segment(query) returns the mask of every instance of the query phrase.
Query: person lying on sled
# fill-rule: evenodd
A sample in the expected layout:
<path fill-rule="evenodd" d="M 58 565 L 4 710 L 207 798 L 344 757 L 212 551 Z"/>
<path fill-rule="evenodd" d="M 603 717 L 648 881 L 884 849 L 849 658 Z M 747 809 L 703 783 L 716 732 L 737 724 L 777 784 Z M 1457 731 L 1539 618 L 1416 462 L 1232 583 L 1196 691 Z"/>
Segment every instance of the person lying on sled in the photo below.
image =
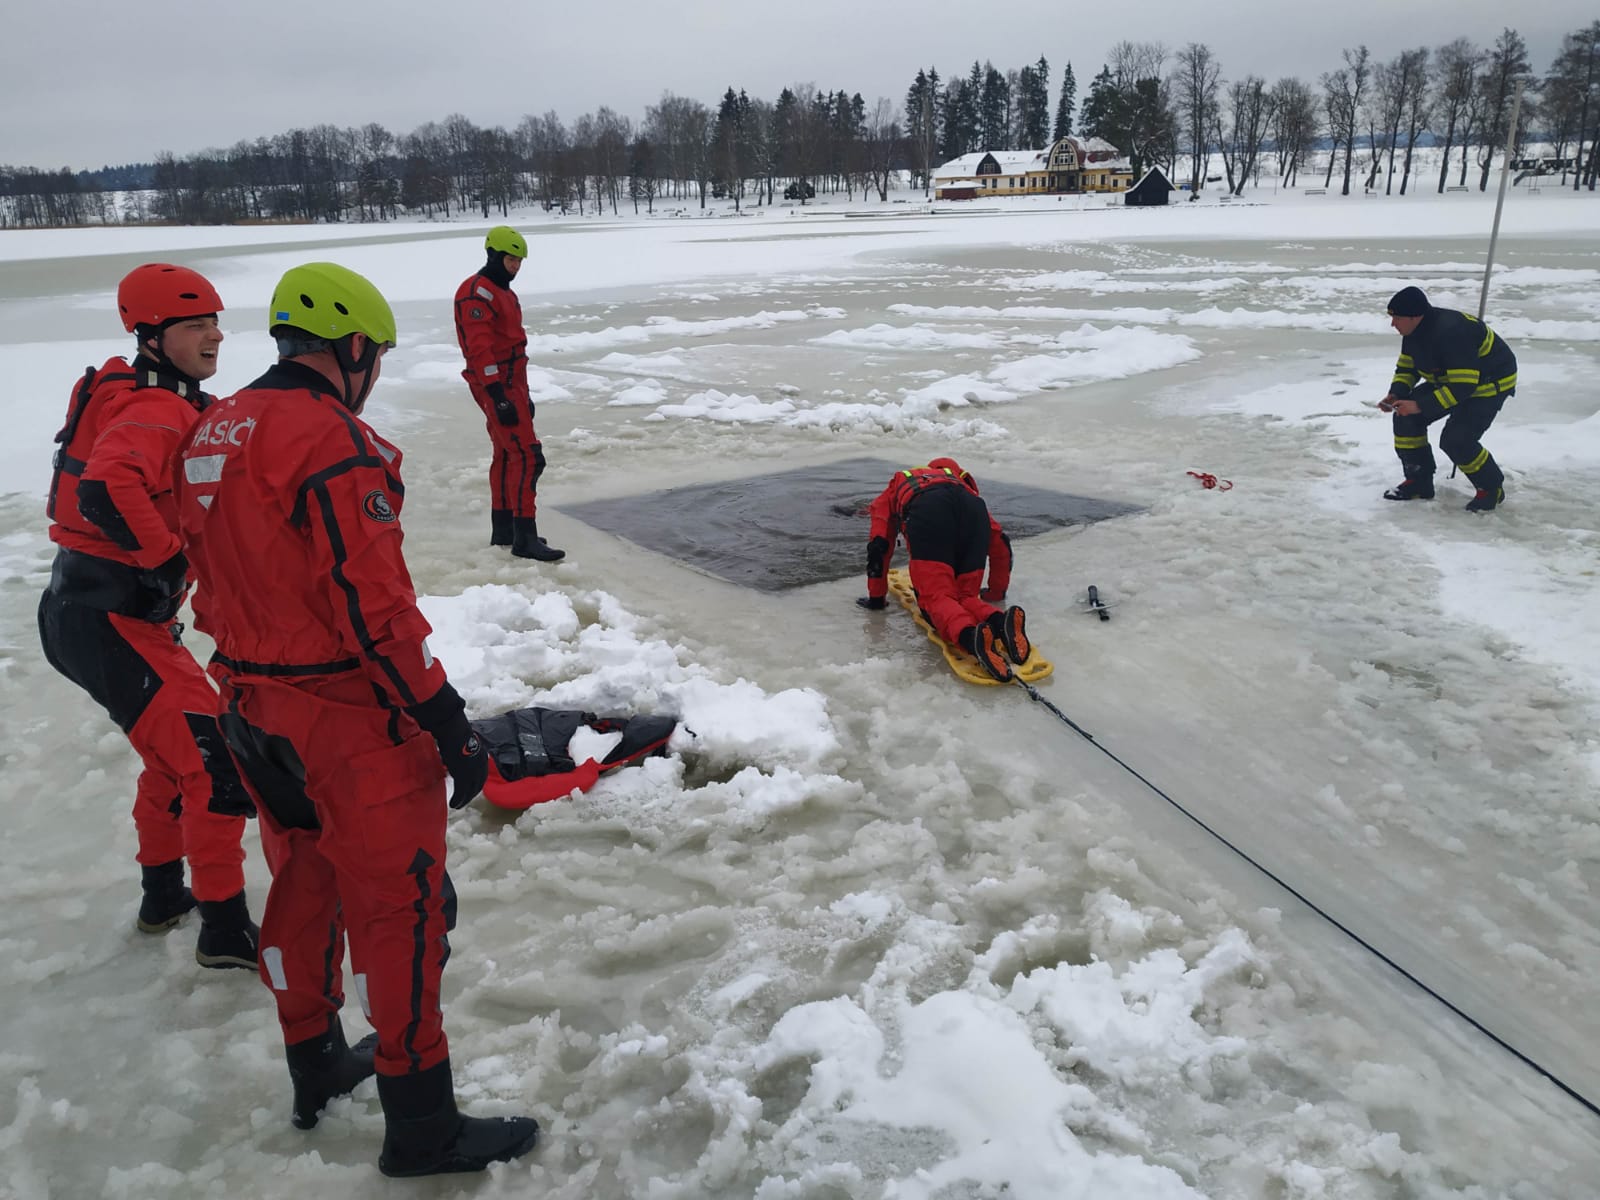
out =
<path fill-rule="evenodd" d="M 903 534 L 908 548 L 910 582 L 924 616 L 942 639 L 972 655 L 990 676 L 1005 683 L 1013 677 L 1012 664 L 1024 664 L 1030 652 L 1023 609 L 1014 605 L 1002 610 L 1014 560 L 1009 539 L 988 510 L 973 477 L 951 458 L 941 457 L 924 466 L 900 470 L 869 506 L 871 522 L 867 552 L 867 596 L 856 600 L 859 606 L 877 611 L 886 607 L 887 576 L 897 540 Z M 981 588 L 986 561 L 990 586 Z"/>

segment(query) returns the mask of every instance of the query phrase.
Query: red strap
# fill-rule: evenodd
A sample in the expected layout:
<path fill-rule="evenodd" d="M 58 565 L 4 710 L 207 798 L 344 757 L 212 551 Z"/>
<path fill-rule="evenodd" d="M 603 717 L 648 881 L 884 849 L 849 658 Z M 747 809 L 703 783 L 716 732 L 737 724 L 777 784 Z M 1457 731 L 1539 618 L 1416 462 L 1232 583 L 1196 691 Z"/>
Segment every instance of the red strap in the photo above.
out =
<path fill-rule="evenodd" d="M 1199 480 L 1204 488 L 1224 491 L 1232 489 L 1234 485 L 1231 480 L 1221 479 L 1212 474 L 1189 470 L 1186 474 Z"/>

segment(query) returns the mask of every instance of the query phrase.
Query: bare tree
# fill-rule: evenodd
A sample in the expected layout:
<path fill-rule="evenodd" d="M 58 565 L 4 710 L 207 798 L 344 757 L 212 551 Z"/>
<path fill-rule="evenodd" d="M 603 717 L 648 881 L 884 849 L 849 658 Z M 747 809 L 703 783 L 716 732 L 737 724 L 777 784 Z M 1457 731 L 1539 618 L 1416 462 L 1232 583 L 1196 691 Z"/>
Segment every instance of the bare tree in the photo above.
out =
<path fill-rule="evenodd" d="M 1484 131 L 1477 157 L 1481 169 L 1479 191 L 1486 190 L 1492 161 L 1496 152 L 1507 137 L 1511 105 L 1517 77 L 1528 73 L 1529 67 L 1525 42 L 1517 32 L 1508 28 L 1503 30 L 1489 53 L 1481 76 L 1480 93 L 1484 102 Z M 1515 143 L 1522 135 L 1520 130 L 1511 131 Z"/>
<path fill-rule="evenodd" d="M 1247 181 L 1256 170 L 1261 148 L 1270 120 L 1270 106 L 1265 81 L 1258 76 L 1248 76 L 1229 85 L 1227 92 L 1226 118 L 1219 116 L 1218 138 L 1230 194 L 1241 195 Z"/>
<path fill-rule="evenodd" d="M 632 139 L 632 125 L 629 119 L 621 116 L 608 106 L 603 106 L 595 113 L 591 171 L 594 179 L 597 207 L 609 198 L 613 214 L 617 214 L 622 180 L 627 173 L 628 157 L 628 146 Z"/>
<path fill-rule="evenodd" d="M 1328 114 L 1329 132 L 1334 144 L 1331 153 L 1342 143 L 1344 149 L 1342 195 L 1349 195 L 1356 134 L 1372 72 L 1369 49 L 1363 44 L 1352 50 L 1343 50 L 1345 67 L 1322 77 Z M 1329 175 L 1331 180 L 1332 166 L 1331 161 Z"/>
<path fill-rule="evenodd" d="M 886 202 L 894 157 L 901 139 L 901 130 L 897 120 L 897 108 L 892 100 L 880 96 L 867 118 L 864 141 L 866 172 L 871 184 L 877 191 L 881 202 Z"/>
<path fill-rule="evenodd" d="M 1386 194 L 1392 194 L 1397 151 L 1401 129 L 1419 93 L 1425 94 L 1428 53 L 1426 49 L 1402 51 L 1395 59 L 1378 66 L 1375 72 L 1372 108 L 1380 123 L 1379 127 L 1384 140 L 1384 155 L 1387 159 Z"/>
<path fill-rule="evenodd" d="M 1348 110 L 1349 72 L 1341 68 L 1321 76 L 1320 81 L 1322 92 L 1321 100 L 1327 137 L 1329 141 L 1329 154 L 1323 187 L 1329 186 L 1338 161 L 1340 148 L 1355 134 L 1354 113 Z"/>
<path fill-rule="evenodd" d="M 1466 38 L 1458 38 L 1434 50 L 1434 72 L 1436 87 L 1434 103 L 1435 127 L 1443 125 L 1443 145 L 1437 191 L 1442 194 L 1447 183 L 1451 150 L 1459 143 L 1463 148 L 1463 173 L 1465 169 L 1465 148 L 1471 134 L 1473 99 L 1478 92 L 1477 75 L 1482 58 L 1481 52 Z"/>
<path fill-rule="evenodd" d="M 1186 147 L 1191 158 L 1191 194 L 1198 194 L 1205 181 L 1209 138 L 1217 122 L 1220 65 L 1207 45 L 1191 42 L 1179 52 L 1172 82 L 1175 110 L 1187 142 Z"/>
<path fill-rule="evenodd" d="M 1595 85 L 1600 76 L 1600 20 L 1564 37 L 1562 45 L 1546 77 L 1543 89 L 1546 101 L 1547 129 L 1554 143 L 1555 156 L 1562 162 L 1561 181 L 1565 187 L 1567 172 L 1567 145 L 1575 141 L 1573 189 L 1577 190 L 1583 185 L 1586 141 L 1592 147 L 1600 137 L 1600 129 L 1591 134 L 1599 122 L 1600 106 L 1595 103 Z"/>
<path fill-rule="evenodd" d="M 1277 153 L 1279 175 L 1285 187 L 1294 187 L 1300 165 L 1317 134 L 1316 102 L 1308 86 L 1298 78 L 1284 77 L 1274 85 L 1269 100 L 1272 117 L 1272 131 Z"/>
<path fill-rule="evenodd" d="M 1402 100 L 1402 126 L 1405 137 L 1405 149 L 1400 188 L 1400 195 L 1406 195 L 1417 140 L 1430 119 L 1429 54 L 1426 48 L 1417 48 L 1407 53 L 1412 56 L 1409 82 Z M 1391 184 L 1393 166 L 1391 153 Z"/>

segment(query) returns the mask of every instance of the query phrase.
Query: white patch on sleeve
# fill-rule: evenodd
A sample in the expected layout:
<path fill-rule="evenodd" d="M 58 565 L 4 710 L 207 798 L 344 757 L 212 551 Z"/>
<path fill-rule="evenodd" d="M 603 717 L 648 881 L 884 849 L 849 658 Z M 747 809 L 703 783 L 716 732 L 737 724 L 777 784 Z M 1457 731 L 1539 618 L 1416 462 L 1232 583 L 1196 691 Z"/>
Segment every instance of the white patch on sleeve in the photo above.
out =
<path fill-rule="evenodd" d="M 498 364 L 491 364 L 483 369 L 483 373 L 486 377 L 497 375 L 499 371 L 499 367 Z"/>
<path fill-rule="evenodd" d="M 425 638 L 422 643 L 422 651 L 424 670 L 431 669 L 435 661 L 430 648 Z"/>
<path fill-rule="evenodd" d="M 479 285 L 475 290 L 477 295 L 487 301 L 492 301 L 494 297 L 494 293 L 485 286 Z"/>
<path fill-rule="evenodd" d="M 214 454 L 185 459 L 184 472 L 186 481 L 193 484 L 216 483 L 220 481 L 227 458 L 227 454 Z"/>
<path fill-rule="evenodd" d="M 276 946 L 261 947 L 260 954 L 261 960 L 265 967 L 274 990 L 287 991 L 288 985 L 283 965 L 283 953 L 281 948 Z"/>

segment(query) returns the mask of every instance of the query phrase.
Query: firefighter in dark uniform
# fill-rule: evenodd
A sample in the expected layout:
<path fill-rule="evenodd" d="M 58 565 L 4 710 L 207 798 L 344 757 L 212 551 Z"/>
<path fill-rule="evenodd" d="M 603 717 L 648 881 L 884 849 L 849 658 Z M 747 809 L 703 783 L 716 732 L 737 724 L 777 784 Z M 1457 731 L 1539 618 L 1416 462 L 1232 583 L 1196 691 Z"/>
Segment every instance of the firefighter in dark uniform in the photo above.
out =
<path fill-rule="evenodd" d="M 402 550 L 400 453 L 359 418 L 397 332 L 391 308 L 370 281 L 336 264 L 314 263 L 290 269 L 274 291 L 268 325 L 281 357 L 262 377 L 209 410 L 181 447 L 175 476 L 180 524 L 197 577 L 196 622 L 217 644 L 212 666 L 222 685 L 222 730 L 260 809 L 263 845 L 273 877 L 262 921 L 260 974 L 275 1000 L 293 1089 L 293 1123 L 309 1129 L 326 1103 L 376 1072 L 386 1126 L 379 1170 L 400 1176 L 476 1170 L 531 1150 L 538 1128 L 530 1118 L 467 1118 L 457 1110 L 439 996 L 454 898 L 445 873 L 446 776 L 454 783 L 450 804 L 462 807 L 479 793 L 487 775 L 487 756 L 442 665 L 432 655 Z M 347 934 L 357 992 L 376 1033 L 351 1048 L 341 1027 L 342 963 Z"/>
<path fill-rule="evenodd" d="M 526 334 L 519 300 L 510 287 L 528 253 L 525 239 L 513 229 L 501 225 L 490 230 L 485 240 L 486 264 L 459 286 L 454 303 L 456 331 L 466 365 L 462 373 L 486 421 L 493 452 L 489 476 L 491 495 L 492 545 L 509 545 L 512 555 L 543 561 L 559 561 L 565 552 L 549 546 L 538 533 L 536 515 L 536 488 L 547 462 L 533 425 L 534 411 L 527 380 Z"/>
<path fill-rule="evenodd" d="M 171 454 L 211 399 L 199 386 L 216 372 L 222 302 L 209 280 L 185 267 L 153 262 L 133 269 L 118 285 L 118 304 L 124 327 L 139 340 L 132 362 L 117 357 L 86 373 L 73 390 L 65 425 L 60 431 L 47 510 L 58 551 L 37 613 L 43 649 L 50 664 L 104 706 L 143 760 L 133 810 L 144 889 L 136 926 L 145 933 L 165 933 L 198 903 L 202 917 L 195 958 L 207 968 L 255 968 L 257 934 L 244 897 L 242 833 L 252 805 L 217 729 L 217 691 L 181 641 L 182 626 L 175 619 L 188 590 L 188 564 L 181 553 L 171 472 Z M 189 860 L 190 886 L 184 883 L 184 859 Z"/>
<path fill-rule="evenodd" d="M 886 607 L 887 575 L 898 539 L 903 533 L 908 547 L 910 581 L 923 614 L 941 638 L 971 654 L 991 677 L 1004 682 L 1013 678 L 1012 663 L 1022 665 L 1031 653 L 1023 611 L 1018 605 L 1003 609 L 1013 563 L 1009 539 L 989 512 L 973 477 L 950 458 L 936 458 L 927 465 L 898 471 L 868 508 L 871 521 L 867 551 L 867 595 L 856 602 L 873 611 Z M 988 588 L 982 588 L 985 563 L 988 567 Z"/>
<path fill-rule="evenodd" d="M 1477 492 L 1465 509 L 1476 512 L 1491 511 L 1504 502 L 1504 476 L 1497 463 L 1480 441 L 1517 385 L 1517 361 L 1509 346 L 1490 327 L 1464 312 L 1433 307 L 1421 289 L 1411 285 L 1396 293 L 1387 306 L 1392 325 L 1402 336 L 1402 346 L 1388 394 L 1379 403 L 1380 410 L 1393 414 L 1394 446 L 1404 471 L 1405 481 L 1384 493 L 1386 499 L 1401 501 L 1434 498 L 1435 459 L 1426 431 L 1429 424 L 1444 419 L 1439 448 L 1472 482 Z"/>

